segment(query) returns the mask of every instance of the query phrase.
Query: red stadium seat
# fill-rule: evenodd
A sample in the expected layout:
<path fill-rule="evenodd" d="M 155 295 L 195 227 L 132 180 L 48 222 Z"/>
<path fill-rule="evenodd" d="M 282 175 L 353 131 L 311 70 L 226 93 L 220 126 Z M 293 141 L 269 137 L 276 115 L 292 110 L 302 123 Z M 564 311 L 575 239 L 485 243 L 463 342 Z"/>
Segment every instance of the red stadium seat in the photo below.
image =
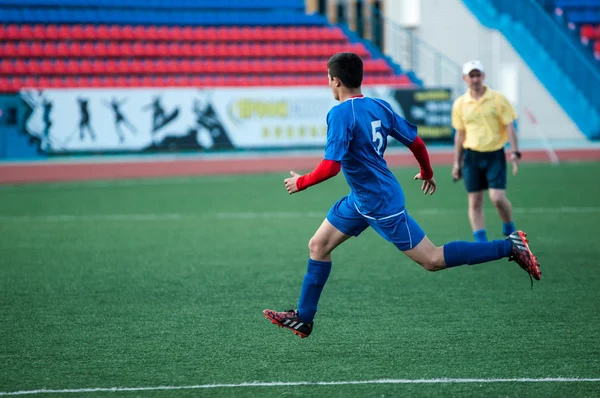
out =
<path fill-rule="evenodd" d="M 14 63 L 10 61 L 6 60 L 2 60 L 1 62 L 0 60 L 0 74 L 3 75 L 14 75 L 15 73 Z"/>
<path fill-rule="evenodd" d="M 374 82 L 401 82 L 411 84 L 406 75 L 396 76 L 384 59 L 371 60 L 370 53 L 362 43 L 350 43 L 341 29 L 329 27 L 279 26 L 240 27 L 184 26 L 103 25 L 81 24 L 17 25 L 0 25 L 0 76 L 18 76 L 15 80 L 4 77 L 2 82 L 11 87 L 19 87 L 23 84 L 41 84 L 45 87 L 69 87 L 142 86 L 186 85 L 209 86 L 324 85 L 323 70 L 329 55 L 339 51 L 354 51 L 365 59 L 365 67 Z M 582 27 L 582 34 L 593 38 L 594 26 Z M 600 53 L 600 46 L 596 42 L 595 49 Z M 6 92 L 6 88 L 1 86 L 0 91 Z"/>
<path fill-rule="evenodd" d="M 54 56 L 63 57 L 68 57 L 69 55 L 69 49 L 68 45 L 64 42 L 59 42 L 56 46 Z"/>
<path fill-rule="evenodd" d="M 88 47 L 88 49 L 94 48 L 93 47 L 92 43 L 88 42 L 72 42 L 67 45 L 68 47 L 68 57 L 82 57 L 83 47 Z"/>
<path fill-rule="evenodd" d="M 98 85 L 100 82 L 101 78 L 99 76 L 95 76 L 93 75 L 91 76 L 86 76 L 84 77 L 83 86 L 88 87 L 98 87 Z"/>
<path fill-rule="evenodd" d="M 42 42 L 42 46 L 41 55 L 43 57 L 52 57 L 57 55 L 56 44 L 52 42 Z"/>
<path fill-rule="evenodd" d="M 11 61 L 6 61 L 7 63 L 9 72 L 12 65 L 12 70 L 14 74 L 21 75 L 27 75 L 31 73 L 31 69 L 30 62 L 28 62 L 21 60 L 17 60 L 13 63 L 9 62 Z"/>
<path fill-rule="evenodd" d="M 64 75 L 74 75 L 80 72 L 79 62 L 74 59 L 70 59 L 64 60 L 60 59 L 51 62 L 46 60 L 47 64 L 45 67 L 47 71 L 52 71 L 51 74 L 56 74 L 61 76 Z"/>
<path fill-rule="evenodd" d="M 14 92 L 18 91 L 20 87 L 18 83 L 12 79 L 9 79 L 5 77 L 0 77 L 0 92 L 7 93 Z"/>
<path fill-rule="evenodd" d="M 144 40 L 146 36 L 146 28 L 145 26 L 137 25 L 139 26 L 135 26 L 134 25 L 132 34 L 134 40 Z"/>
<path fill-rule="evenodd" d="M 109 25 L 108 30 L 106 38 L 113 40 L 120 40 L 124 38 L 122 31 L 123 27 L 118 25 Z"/>
<path fill-rule="evenodd" d="M 31 76 L 27 76 L 23 78 L 21 78 L 21 81 L 22 87 L 35 88 L 36 88 L 38 84 L 37 79 Z"/>
<path fill-rule="evenodd" d="M 55 78 L 54 84 L 60 87 L 65 88 L 74 88 L 93 87 L 91 83 L 92 78 L 90 76 L 72 75 L 65 75 L 67 76 L 59 77 Z"/>
<path fill-rule="evenodd" d="M 21 39 L 20 34 L 20 27 L 17 25 L 9 25 L 6 29 L 5 34 L 6 39 L 14 40 L 19 39 Z"/>
<path fill-rule="evenodd" d="M 155 40 L 160 41 L 165 40 L 163 39 L 167 37 L 169 27 L 164 26 L 158 26 L 154 27 L 150 27 L 147 33 L 148 39 L 151 40 Z"/>
<path fill-rule="evenodd" d="M 95 25 L 84 25 L 82 28 L 82 40 L 96 40 L 98 39 L 97 28 Z"/>
<path fill-rule="evenodd" d="M 118 71 L 118 66 L 117 62 L 119 61 L 112 59 L 108 59 L 105 65 L 106 70 L 106 74 L 109 75 L 116 74 Z"/>
<path fill-rule="evenodd" d="M 59 35 L 58 26 L 56 25 L 46 25 L 44 29 L 40 30 L 40 34 L 38 37 L 36 32 L 32 32 L 32 34 L 35 38 L 37 40 L 57 40 L 59 39 Z"/>
<path fill-rule="evenodd" d="M 39 40 L 47 38 L 45 26 L 41 25 L 35 25 L 31 26 L 25 25 L 21 25 L 18 29 L 17 38 L 23 40 Z"/>
<path fill-rule="evenodd" d="M 180 29 L 179 37 L 177 39 L 181 41 L 192 41 L 193 39 L 193 32 L 194 32 L 193 28 L 189 26 L 185 26 Z"/>
<path fill-rule="evenodd" d="M 111 88 L 114 87 L 118 87 L 118 85 L 117 85 L 114 77 L 110 76 L 103 78 L 105 88 L 107 87 Z"/>
<path fill-rule="evenodd" d="M 580 33 L 583 39 L 584 38 L 590 40 L 594 40 L 596 36 L 596 31 L 595 26 L 591 25 L 582 25 L 581 28 Z"/>
<path fill-rule="evenodd" d="M 19 38 L 22 40 L 30 40 L 37 39 L 37 38 L 34 33 L 32 26 L 28 25 L 21 25 L 19 29 Z"/>
<path fill-rule="evenodd" d="M 119 39 L 122 40 L 132 40 L 135 38 L 133 26 L 129 25 L 125 25 L 121 27 L 120 31 L 120 35 Z"/>
<path fill-rule="evenodd" d="M 107 25 L 102 24 L 97 26 L 96 25 L 95 30 L 91 25 L 89 28 L 91 33 L 93 37 L 93 38 L 97 40 L 101 38 L 105 40 L 108 39 L 109 35 L 109 26 Z"/>
<path fill-rule="evenodd" d="M 71 27 L 70 38 L 73 40 L 82 40 L 86 38 L 86 34 L 85 27 L 82 25 L 74 25 Z"/>
<path fill-rule="evenodd" d="M 38 86 L 41 88 L 50 88 L 51 86 L 50 79 L 46 77 L 40 77 L 38 81 Z"/>
<path fill-rule="evenodd" d="M 148 47 L 148 55 L 151 56 L 157 56 L 157 55 L 161 56 L 165 56 L 169 54 L 169 48 L 167 44 L 162 42 L 155 45 L 150 44 Z"/>
<path fill-rule="evenodd" d="M 18 54 L 16 45 L 12 42 L 8 42 L 3 44 L 0 46 L 0 58 L 4 58 L 5 57 L 10 58 L 14 57 Z"/>
<path fill-rule="evenodd" d="M 33 42 L 32 42 L 28 49 L 28 56 L 33 57 L 40 57 L 43 53 L 43 47 L 42 42 L 37 41 Z"/>
<path fill-rule="evenodd" d="M 140 82 L 140 86 L 145 87 L 151 87 L 152 85 L 152 79 L 151 77 L 146 75 L 147 76 L 143 76 Z"/>
<path fill-rule="evenodd" d="M 54 66 L 56 64 L 48 59 L 44 59 L 40 61 L 38 60 L 34 60 L 26 62 L 25 66 L 25 70 L 27 74 L 38 76 L 39 75 L 52 75 L 62 72 Z"/>
<path fill-rule="evenodd" d="M 94 56 L 99 57 L 108 57 L 109 53 L 108 49 L 105 43 L 101 42 L 98 42 L 94 44 L 88 43 L 87 42 L 82 45 L 81 50 L 81 56 L 92 57 Z"/>
<path fill-rule="evenodd" d="M 48 35 L 50 31 L 51 30 L 47 30 L 46 33 L 47 36 L 46 39 L 61 40 L 71 40 L 72 35 L 71 34 L 71 26 L 67 25 L 61 25 L 57 27 L 56 32 L 56 37 L 49 37 Z"/>

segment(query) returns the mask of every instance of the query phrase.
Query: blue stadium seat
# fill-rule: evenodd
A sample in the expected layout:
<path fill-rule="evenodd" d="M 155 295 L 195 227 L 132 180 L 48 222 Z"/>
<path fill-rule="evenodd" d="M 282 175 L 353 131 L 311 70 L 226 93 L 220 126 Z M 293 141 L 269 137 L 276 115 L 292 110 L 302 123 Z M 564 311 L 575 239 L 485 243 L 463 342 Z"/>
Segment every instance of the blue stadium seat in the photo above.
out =
<path fill-rule="evenodd" d="M 288 10 L 251 10 L 231 12 L 226 11 L 174 10 L 161 11 L 136 9 L 109 9 L 75 8 L 58 9 L 50 8 L 24 8 L 2 7 L 0 11 L 0 23 L 101 23 L 161 25 L 261 25 L 279 26 L 286 25 L 327 25 L 326 17 L 316 14 L 309 15 L 299 12 L 295 12 Z"/>
<path fill-rule="evenodd" d="M 555 7 L 564 8 L 600 8 L 600 2 L 597 0 L 556 0 Z"/>
<path fill-rule="evenodd" d="M 57 1 L 47 0 L 0 0 L 0 7 L 42 7 L 47 8 L 83 7 L 120 8 L 134 8 L 138 9 L 142 8 L 153 9 L 216 9 L 258 9 L 265 10 L 269 9 L 304 10 L 304 4 L 303 0 L 262 0 L 258 1 L 246 0 L 229 0 L 220 2 L 212 0 L 146 0 L 144 1 L 134 0 L 61 0 Z"/>
<path fill-rule="evenodd" d="M 591 23 L 596 24 L 600 23 L 600 9 L 592 11 L 593 10 L 581 11 L 567 11 L 567 17 L 568 21 L 577 24 L 587 24 Z"/>

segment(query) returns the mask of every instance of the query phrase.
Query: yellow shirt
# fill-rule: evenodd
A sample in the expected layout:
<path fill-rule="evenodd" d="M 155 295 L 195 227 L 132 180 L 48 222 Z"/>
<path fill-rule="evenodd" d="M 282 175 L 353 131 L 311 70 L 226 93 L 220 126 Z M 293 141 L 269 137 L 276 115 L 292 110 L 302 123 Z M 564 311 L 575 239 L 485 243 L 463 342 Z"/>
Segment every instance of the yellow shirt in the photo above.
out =
<path fill-rule="evenodd" d="M 483 152 L 490 152 L 498 150 L 504 147 L 508 139 L 506 130 L 504 126 L 513 122 L 516 118 L 516 114 L 512 106 L 505 96 L 499 92 L 491 89 L 485 85 L 486 89 L 484 95 L 477 102 L 468 91 L 454 101 L 452 112 L 452 126 L 457 130 L 465 130 L 465 139 L 463 144 L 463 148 Z"/>

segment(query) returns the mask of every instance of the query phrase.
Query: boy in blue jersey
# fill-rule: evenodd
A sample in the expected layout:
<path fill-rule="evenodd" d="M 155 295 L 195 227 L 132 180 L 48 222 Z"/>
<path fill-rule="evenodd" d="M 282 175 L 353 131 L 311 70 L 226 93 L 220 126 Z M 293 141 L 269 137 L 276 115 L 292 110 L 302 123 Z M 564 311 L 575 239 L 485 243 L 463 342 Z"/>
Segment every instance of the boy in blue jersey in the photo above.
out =
<path fill-rule="evenodd" d="M 529 248 L 525 233 L 517 230 L 505 239 L 486 242 L 474 242 L 454 241 L 439 247 L 432 243 L 415 220 L 407 212 L 402 188 L 388 167 L 383 157 L 389 135 L 402 143 L 410 149 L 419 163 L 420 171 L 413 179 L 423 181 L 421 188 L 426 195 L 435 193 L 436 185 L 425 144 L 417 135 L 417 128 L 392 111 L 388 103 L 380 99 L 364 97 L 361 93 L 363 74 L 363 61 L 355 53 L 337 53 L 328 60 L 329 85 L 336 100 L 341 101 L 327 115 L 327 138 L 324 160 L 309 174 L 301 176 L 291 171 L 291 177 L 283 180 L 287 191 L 293 194 L 334 176 L 342 170 L 351 189 L 350 194 L 335 203 L 309 243 L 310 256 L 300 295 L 298 309 L 281 312 L 267 309 L 263 311 L 266 317 L 278 326 L 287 328 L 304 339 L 311 334 L 318 301 L 331 270 L 331 254 L 334 249 L 352 236 L 357 236 L 369 226 L 414 261 L 431 272 L 466 264 L 472 265 L 504 258 L 517 262 L 532 277 L 539 281 L 541 274 L 538 261 Z"/>

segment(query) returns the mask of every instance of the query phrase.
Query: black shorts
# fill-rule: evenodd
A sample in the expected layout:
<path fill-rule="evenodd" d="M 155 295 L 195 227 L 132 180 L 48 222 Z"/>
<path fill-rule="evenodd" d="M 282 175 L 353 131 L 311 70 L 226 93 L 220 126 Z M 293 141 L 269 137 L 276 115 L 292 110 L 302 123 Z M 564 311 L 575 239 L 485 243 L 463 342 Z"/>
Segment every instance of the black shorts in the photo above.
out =
<path fill-rule="evenodd" d="M 467 192 L 476 192 L 485 190 L 489 188 L 496 189 L 506 189 L 507 178 L 506 173 L 506 156 L 503 149 L 491 152 L 480 152 L 466 149 L 464 153 L 464 160 L 463 175 Z"/>

